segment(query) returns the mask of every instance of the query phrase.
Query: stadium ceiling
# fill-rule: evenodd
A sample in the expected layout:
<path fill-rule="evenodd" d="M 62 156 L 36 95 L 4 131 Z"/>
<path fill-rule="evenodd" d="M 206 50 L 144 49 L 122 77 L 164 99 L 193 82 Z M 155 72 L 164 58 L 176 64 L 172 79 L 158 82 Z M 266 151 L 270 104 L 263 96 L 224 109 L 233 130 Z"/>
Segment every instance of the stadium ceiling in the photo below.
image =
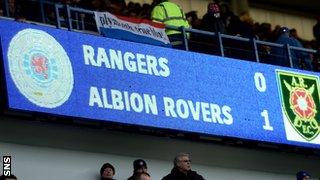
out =
<path fill-rule="evenodd" d="M 297 12 L 301 14 L 316 16 L 316 15 L 320 15 L 320 1 L 318 0 L 302 0 L 304 1 L 298 0 L 249 0 L 249 2 L 252 6 L 253 5 L 270 9 L 279 10 L 284 10 L 293 12 Z"/>

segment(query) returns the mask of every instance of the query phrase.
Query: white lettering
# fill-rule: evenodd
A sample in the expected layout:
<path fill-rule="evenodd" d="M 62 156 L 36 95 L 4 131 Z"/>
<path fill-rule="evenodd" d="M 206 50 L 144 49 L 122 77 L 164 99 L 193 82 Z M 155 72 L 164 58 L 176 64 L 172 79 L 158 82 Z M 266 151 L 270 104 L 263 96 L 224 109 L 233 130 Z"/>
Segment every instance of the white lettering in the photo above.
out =
<path fill-rule="evenodd" d="M 137 93 L 132 93 L 130 97 L 130 103 L 132 107 L 132 109 L 136 112 L 142 112 L 144 107 L 143 105 L 143 101 L 141 96 Z"/>
<path fill-rule="evenodd" d="M 194 107 L 194 103 L 193 102 L 189 100 L 188 103 L 188 104 L 190 108 L 190 110 L 194 120 L 199 120 L 200 114 L 200 102 L 196 102 L 195 105 L 196 103 L 196 107 Z"/>
<path fill-rule="evenodd" d="M 228 106 L 223 106 L 222 108 L 222 112 L 225 117 L 223 120 L 226 125 L 229 125 L 233 124 L 233 118 L 231 114 L 231 108 Z"/>
<path fill-rule="evenodd" d="M 102 64 L 103 62 L 106 68 L 110 68 L 110 63 L 108 59 L 107 55 L 105 51 L 106 50 L 102 48 L 98 48 L 97 61 L 97 66 L 99 66 L 99 68 Z"/>
<path fill-rule="evenodd" d="M 4 155 L 3 162 L 4 163 L 9 163 L 10 165 L 11 161 L 11 156 L 9 157 L 7 156 L 6 158 Z"/>
<path fill-rule="evenodd" d="M 209 118 L 210 113 L 209 108 L 209 103 L 207 103 L 201 102 L 201 108 L 203 119 L 205 122 L 210 122 L 212 121 L 211 118 Z"/>
<path fill-rule="evenodd" d="M 144 99 L 146 112 L 148 115 L 150 112 L 155 115 L 158 115 L 158 110 L 157 106 L 156 97 L 155 95 L 152 95 L 150 99 L 150 95 L 145 94 L 143 95 Z"/>
<path fill-rule="evenodd" d="M 221 116 L 221 110 L 219 105 L 215 104 L 210 104 L 210 108 L 212 113 L 212 122 L 216 123 L 223 124 L 223 122 Z"/>
<path fill-rule="evenodd" d="M 121 91 L 111 89 L 111 95 L 113 107 L 113 109 L 119 110 L 123 110 L 124 108 L 124 104 L 122 100 L 122 96 Z"/>
<path fill-rule="evenodd" d="M 105 88 L 102 88 L 102 94 L 103 100 L 104 108 L 112 108 L 113 107 L 111 103 L 110 105 L 108 102 L 106 90 Z"/>
<path fill-rule="evenodd" d="M 145 55 L 141 54 L 137 53 L 139 54 L 136 54 L 137 60 L 138 72 L 144 74 L 148 74 L 148 72 L 146 68 Z"/>
<path fill-rule="evenodd" d="M 139 113 L 144 112 L 148 114 L 158 115 L 157 103 L 156 96 L 154 95 L 134 93 L 130 93 L 126 91 L 120 91 L 115 89 L 111 89 L 109 92 L 106 88 L 101 88 L 101 92 L 97 87 L 90 87 L 90 93 L 89 106 L 97 106 L 98 108 L 102 108 L 118 110 L 133 111 Z"/>
<path fill-rule="evenodd" d="M 103 67 L 111 69 L 122 70 L 126 70 L 132 72 L 136 72 L 142 74 L 146 74 L 158 76 L 167 77 L 170 75 L 170 70 L 168 64 L 168 59 L 162 57 L 158 58 L 154 56 L 146 54 L 138 53 L 135 54 L 131 52 L 123 52 L 119 50 L 111 49 L 107 50 L 101 47 L 97 47 L 95 54 L 95 49 L 89 45 L 83 45 L 83 56 L 85 65 L 91 65 L 97 67 Z"/>
<path fill-rule="evenodd" d="M 176 105 L 177 109 L 177 113 L 181 118 L 185 119 L 189 117 L 189 108 L 187 102 L 182 99 L 178 99 Z"/>
<path fill-rule="evenodd" d="M 124 64 L 126 68 L 127 69 L 129 69 L 127 70 L 131 72 L 135 72 L 137 71 L 136 62 L 132 60 L 135 58 L 134 54 L 130 52 L 126 52 L 124 55 Z"/>
<path fill-rule="evenodd" d="M 148 73 L 149 74 L 153 74 L 157 76 L 161 76 L 160 75 L 157 69 L 157 61 L 156 57 L 148 55 L 147 54 L 146 58 Z"/>
<path fill-rule="evenodd" d="M 98 106 L 98 107 L 102 108 L 103 106 L 98 90 L 96 87 L 92 87 L 91 86 L 90 91 L 89 106 L 94 106 L 96 103 Z"/>
<path fill-rule="evenodd" d="M 171 117 L 185 119 L 191 118 L 196 121 L 198 121 L 201 119 L 205 122 L 211 123 L 215 123 L 227 125 L 231 125 L 233 122 L 233 118 L 231 114 L 231 109 L 230 107 L 225 105 L 221 107 L 219 105 L 211 103 L 203 102 L 192 102 L 191 100 L 187 100 L 181 99 L 175 100 L 169 97 L 165 97 L 163 98 L 164 104 L 165 114 L 167 117 Z"/>
<path fill-rule="evenodd" d="M 118 50 L 118 51 L 111 49 L 109 51 L 110 56 L 111 66 L 112 69 L 116 69 L 123 70 L 123 64 L 122 55 L 121 51 Z"/>
<path fill-rule="evenodd" d="M 85 63 L 86 65 L 90 65 L 90 64 L 94 66 L 97 66 L 97 64 L 94 59 L 94 50 L 92 46 L 87 45 L 83 45 L 83 52 Z"/>
<path fill-rule="evenodd" d="M 161 68 L 160 72 L 159 73 L 160 75 L 164 77 L 168 77 L 170 74 L 170 70 L 167 64 L 168 64 L 168 60 L 165 58 L 160 57 L 158 61 L 159 61 L 159 65 Z"/>
<path fill-rule="evenodd" d="M 168 97 L 164 97 L 163 99 L 164 103 L 165 115 L 168 116 L 177 117 L 177 115 L 174 110 L 175 106 L 174 104 L 174 100 L 172 98 Z"/>

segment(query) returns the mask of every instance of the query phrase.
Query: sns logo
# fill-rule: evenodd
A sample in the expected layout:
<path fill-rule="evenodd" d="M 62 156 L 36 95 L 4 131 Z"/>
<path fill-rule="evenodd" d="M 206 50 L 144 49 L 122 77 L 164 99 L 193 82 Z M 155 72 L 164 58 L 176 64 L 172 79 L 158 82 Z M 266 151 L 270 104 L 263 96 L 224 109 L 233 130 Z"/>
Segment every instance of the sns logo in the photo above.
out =
<path fill-rule="evenodd" d="M 11 176 L 11 156 L 3 156 L 3 175 L 6 176 Z"/>
<path fill-rule="evenodd" d="M 277 70 L 277 74 L 278 84 L 282 105 L 283 119 L 284 119 L 287 136 L 288 139 L 296 141 L 309 142 L 316 140 L 320 132 L 320 116 L 319 77 L 311 75 L 297 73 Z M 320 144 L 319 140 L 318 141 L 317 141 L 311 143 L 315 143 Z"/>
<path fill-rule="evenodd" d="M 50 35 L 44 31 L 33 29 L 26 29 L 17 33 L 11 40 L 8 50 L 8 62 L 10 74 L 18 90 L 31 102 L 38 106 L 48 108 L 55 108 L 62 105 L 63 103 L 67 101 L 72 91 L 74 82 L 71 63 L 67 54 L 61 45 Z"/>

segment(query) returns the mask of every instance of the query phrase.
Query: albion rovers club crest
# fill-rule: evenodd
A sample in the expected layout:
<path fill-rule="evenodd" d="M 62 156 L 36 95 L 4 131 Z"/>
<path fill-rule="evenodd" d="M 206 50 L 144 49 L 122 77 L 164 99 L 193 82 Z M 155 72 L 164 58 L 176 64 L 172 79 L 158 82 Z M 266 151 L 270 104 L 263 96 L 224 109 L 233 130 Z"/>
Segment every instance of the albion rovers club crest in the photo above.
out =
<path fill-rule="evenodd" d="M 290 124 L 293 129 L 305 140 L 309 142 L 315 139 L 319 135 L 320 131 L 320 113 L 319 80 L 319 76 L 314 76 L 291 72 L 278 70 L 277 73 L 278 85 L 281 97 L 283 116 L 286 124 Z M 287 137 L 293 133 L 288 131 L 289 127 L 286 127 Z M 290 140 L 295 140 L 294 138 Z"/>
<path fill-rule="evenodd" d="M 24 29 L 16 34 L 11 40 L 8 50 L 8 63 L 11 77 L 19 91 L 31 102 L 41 107 L 50 108 L 58 107 L 67 101 L 72 91 L 74 82 L 71 63 L 67 54 L 61 45 L 50 35 L 44 31 L 33 29 Z"/>

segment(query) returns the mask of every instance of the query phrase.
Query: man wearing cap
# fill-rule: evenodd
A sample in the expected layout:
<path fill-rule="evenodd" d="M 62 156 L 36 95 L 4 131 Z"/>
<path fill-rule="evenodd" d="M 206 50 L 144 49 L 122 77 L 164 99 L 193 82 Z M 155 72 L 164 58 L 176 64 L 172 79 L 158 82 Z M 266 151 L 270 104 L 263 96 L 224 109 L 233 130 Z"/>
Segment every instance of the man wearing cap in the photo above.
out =
<path fill-rule="evenodd" d="M 310 180 L 311 176 L 310 174 L 304 171 L 299 171 L 296 175 L 296 179 L 299 180 Z"/>
<path fill-rule="evenodd" d="M 133 164 L 134 172 L 133 170 L 133 175 L 126 180 L 133 180 L 136 178 L 134 178 L 137 173 L 148 173 L 147 170 L 147 166 L 146 162 L 142 159 L 138 159 L 134 161 Z"/>
<path fill-rule="evenodd" d="M 101 180 L 114 180 L 113 177 L 115 174 L 115 169 L 110 163 L 106 163 L 101 167 L 100 172 Z"/>
<path fill-rule="evenodd" d="M 179 153 L 175 158 L 173 164 L 174 162 L 174 166 L 172 170 L 171 169 L 171 173 L 166 176 L 161 179 L 163 180 L 204 180 L 204 178 L 195 171 L 192 171 L 191 168 L 191 164 L 190 155 L 185 153 Z"/>

